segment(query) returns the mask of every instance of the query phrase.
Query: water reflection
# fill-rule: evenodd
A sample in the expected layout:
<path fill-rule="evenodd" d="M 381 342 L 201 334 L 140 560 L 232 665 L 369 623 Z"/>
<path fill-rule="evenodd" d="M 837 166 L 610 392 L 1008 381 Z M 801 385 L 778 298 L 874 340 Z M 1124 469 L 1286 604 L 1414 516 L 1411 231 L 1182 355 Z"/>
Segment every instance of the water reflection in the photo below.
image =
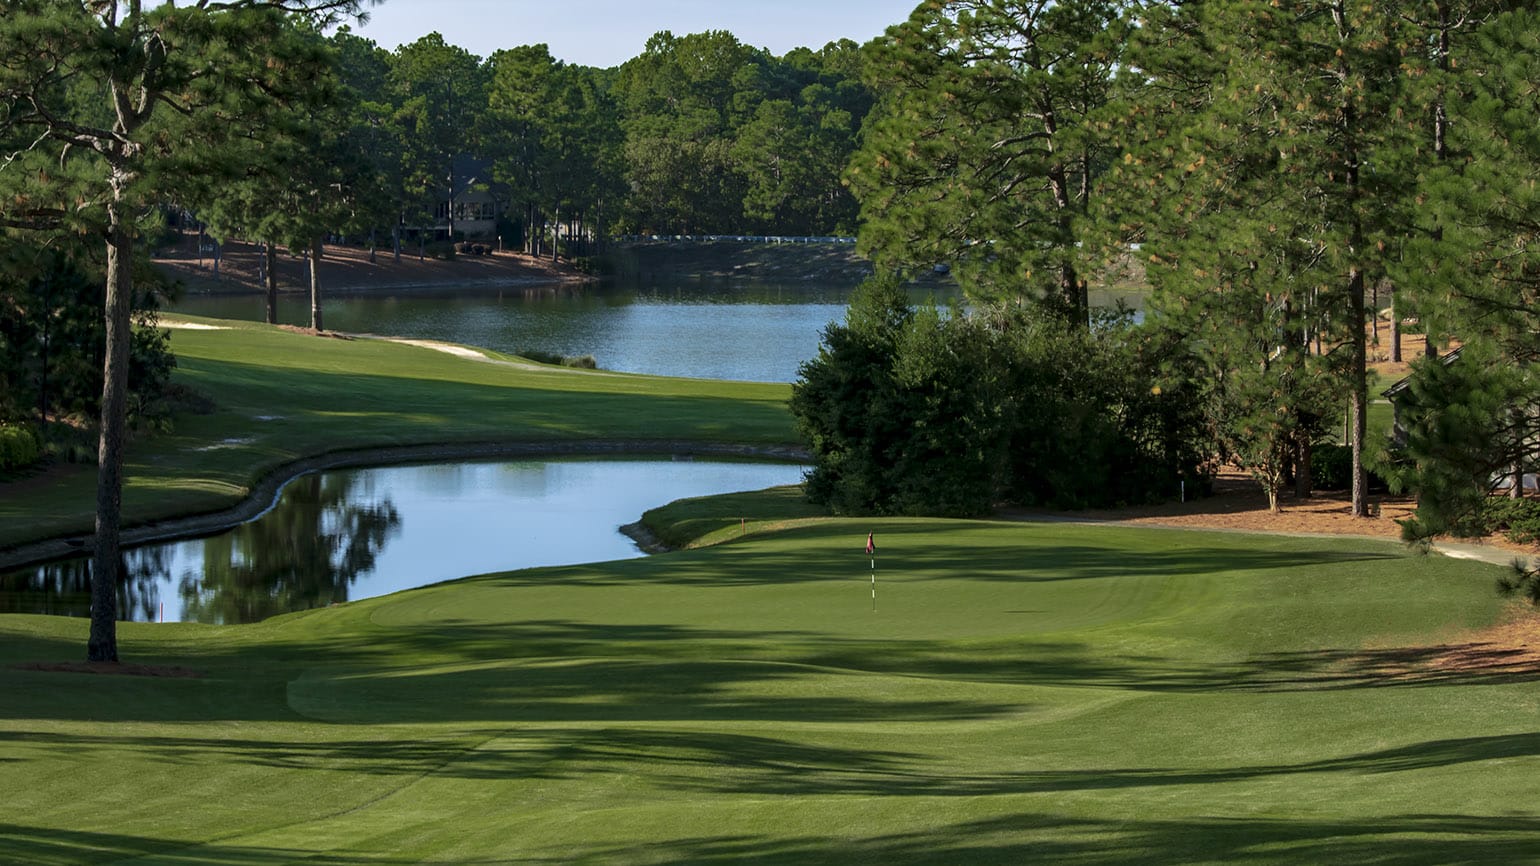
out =
<path fill-rule="evenodd" d="M 88 617 L 91 606 L 91 563 L 87 557 L 51 563 L 0 576 L 0 612 Z M 152 620 L 158 617 L 161 597 L 160 591 L 170 574 L 167 552 L 163 550 L 150 549 L 129 551 L 121 557 L 117 578 L 117 606 L 120 618 L 127 620 Z"/>
<path fill-rule="evenodd" d="M 190 571 L 180 576 L 179 589 L 184 620 L 212 623 L 251 623 L 283 612 L 310 609 L 349 600 L 349 588 L 361 573 L 373 571 L 379 553 L 401 525 L 400 514 L 388 498 L 374 497 L 369 490 L 358 491 L 360 476 L 331 473 L 301 477 L 292 483 L 277 506 L 263 518 L 202 542 L 202 574 Z M 273 556 L 274 550 L 285 550 L 285 556 Z"/>
<path fill-rule="evenodd" d="M 567 459 L 428 464 L 339 471 L 302 476 L 285 487 L 275 507 L 256 520 L 210 538 L 151 545 L 126 551 L 118 581 L 119 616 L 137 621 L 176 620 L 223 624 L 252 622 L 279 614 L 386 594 L 456 577 L 528 567 L 598 561 L 641 555 L 633 543 L 616 530 L 647 509 L 680 498 L 798 483 L 804 469 L 795 465 L 705 461 Z M 83 557 L 0 575 L 0 612 L 87 616 L 90 609 L 90 561 Z"/>
<path fill-rule="evenodd" d="M 354 580 L 373 569 L 380 551 L 400 527 L 401 517 L 391 501 L 360 489 L 360 478 L 347 473 L 302 476 L 289 485 L 275 507 L 261 518 L 220 535 L 201 540 L 130 549 L 122 556 L 117 583 L 119 619 L 153 622 L 163 617 L 163 602 L 174 601 L 171 618 L 215 624 L 251 623 L 277 614 L 346 602 Z M 0 609 L 6 612 L 89 616 L 91 561 L 85 557 L 42 565 L 0 576 Z M 174 599 L 162 594 L 174 588 Z"/>

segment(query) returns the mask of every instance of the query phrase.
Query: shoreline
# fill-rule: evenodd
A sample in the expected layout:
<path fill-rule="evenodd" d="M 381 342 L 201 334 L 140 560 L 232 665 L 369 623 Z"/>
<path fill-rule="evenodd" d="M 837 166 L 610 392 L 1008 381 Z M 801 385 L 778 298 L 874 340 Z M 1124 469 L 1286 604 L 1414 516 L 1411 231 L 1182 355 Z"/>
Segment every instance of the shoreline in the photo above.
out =
<path fill-rule="evenodd" d="M 602 439 L 565 441 L 522 440 L 509 442 L 445 443 L 344 450 L 302 458 L 277 467 L 256 482 L 239 502 L 225 509 L 125 526 L 119 540 L 124 548 L 155 542 L 202 537 L 222 532 L 257 518 L 273 507 L 284 485 L 304 475 L 329 470 L 423 463 L 490 460 L 519 457 L 602 456 L 696 456 L 734 458 L 757 458 L 789 462 L 807 461 L 808 453 L 796 446 L 764 446 L 681 440 Z M 84 554 L 91 549 L 92 534 L 70 534 L 0 549 L 0 571 L 8 571 Z M 643 542 L 627 532 L 640 546 Z"/>
<path fill-rule="evenodd" d="M 377 249 L 371 262 L 368 248 L 349 245 L 326 245 L 319 265 L 323 295 L 457 288 L 581 287 L 597 281 L 594 276 L 578 271 L 570 265 L 505 250 L 483 255 L 458 255 L 452 259 L 421 258 L 404 250 L 399 262 L 388 249 Z M 259 280 L 263 257 L 255 244 L 235 239 L 222 245 L 218 278 L 214 274 L 212 256 L 197 250 L 196 235 L 183 234 L 174 242 L 153 255 L 152 264 L 186 294 L 213 296 L 243 295 L 264 296 L 267 288 Z M 284 251 L 276 259 L 280 296 L 308 296 L 310 290 L 308 261 Z"/>

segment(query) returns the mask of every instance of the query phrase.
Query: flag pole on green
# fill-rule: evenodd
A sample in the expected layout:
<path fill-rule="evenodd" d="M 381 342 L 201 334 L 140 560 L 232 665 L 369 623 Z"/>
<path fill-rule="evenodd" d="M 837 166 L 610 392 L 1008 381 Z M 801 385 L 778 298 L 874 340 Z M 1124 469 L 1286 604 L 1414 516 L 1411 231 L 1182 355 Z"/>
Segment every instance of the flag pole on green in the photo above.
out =
<path fill-rule="evenodd" d="M 869 532 L 866 547 L 866 553 L 871 559 L 871 587 L 872 609 L 875 613 L 876 607 L 875 563 L 875 553 L 876 549 L 874 541 L 874 532 Z"/>

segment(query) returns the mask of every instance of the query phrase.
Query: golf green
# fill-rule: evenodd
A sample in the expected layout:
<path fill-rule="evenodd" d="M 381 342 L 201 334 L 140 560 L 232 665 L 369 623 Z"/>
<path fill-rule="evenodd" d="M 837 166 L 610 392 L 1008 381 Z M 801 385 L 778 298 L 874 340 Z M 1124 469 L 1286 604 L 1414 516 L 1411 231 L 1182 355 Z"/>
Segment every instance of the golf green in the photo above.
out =
<path fill-rule="evenodd" d="M 1540 820 L 1532 796 L 1540 759 L 1536 674 L 1483 631 L 1507 614 L 1492 592 L 1493 566 L 1411 554 L 1391 543 L 991 521 L 785 519 L 788 495 L 731 496 L 741 539 L 649 559 L 483 576 L 243 627 L 125 624 L 120 635 L 127 661 L 193 669 L 198 678 L 107 676 L 16 667 L 79 658 L 85 623 L 41 617 L 0 617 L 0 761 L 10 809 L 0 823 L 0 859 L 38 863 L 831 863 L 1513 863 L 1540 859 Z M 670 519 L 707 528 L 721 500 L 676 505 Z M 876 532 L 876 611 L 864 543 Z"/>

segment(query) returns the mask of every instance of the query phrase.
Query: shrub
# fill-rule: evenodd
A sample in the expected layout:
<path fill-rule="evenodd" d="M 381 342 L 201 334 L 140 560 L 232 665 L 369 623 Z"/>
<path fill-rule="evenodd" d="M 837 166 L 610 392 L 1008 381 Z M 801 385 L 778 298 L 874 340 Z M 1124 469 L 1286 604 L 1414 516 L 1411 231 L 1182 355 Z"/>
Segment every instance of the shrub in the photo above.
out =
<path fill-rule="evenodd" d="M 1316 445 L 1310 455 L 1312 488 L 1323 490 L 1343 490 L 1351 487 L 1351 447 L 1344 445 Z"/>
<path fill-rule="evenodd" d="M 1161 386 L 1161 367 L 1171 362 L 1176 349 L 1118 319 L 1087 327 L 1040 310 L 999 309 L 945 314 L 932 306 L 914 310 L 895 282 L 872 280 L 853 296 L 845 324 L 826 327 L 819 357 L 802 365 L 790 405 L 815 461 L 807 483 L 808 497 L 841 513 L 886 513 L 961 516 L 983 513 L 1003 502 L 1060 507 L 1089 507 L 1176 498 L 1184 481 L 1198 482 L 1206 443 L 1195 396 L 1177 383 Z"/>
<path fill-rule="evenodd" d="M 1466 531 L 1460 533 L 1478 536 L 1500 532 L 1513 542 L 1521 544 L 1530 544 L 1540 541 L 1540 500 L 1525 498 L 1515 499 L 1505 496 L 1490 496 L 1482 505 L 1478 514 L 1470 525 L 1461 527 Z"/>
<path fill-rule="evenodd" d="M 1311 480 L 1313 489 L 1331 491 L 1350 490 L 1352 485 L 1352 457 L 1351 446 L 1338 444 L 1317 444 L 1311 452 Z M 1367 490 L 1371 492 L 1385 492 L 1390 489 L 1382 473 L 1372 470 L 1367 470 Z"/>
<path fill-rule="evenodd" d="M 39 462 L 42 456 L 42 450 L 36 436 L 26 427 L 7 425 L 0 425 L 0 470 L 13 471 L 29 467 Z"/>
<path fill-rule="evenodd" d="M 536 349 L 521 349 L 516 353 L 520 356 L 532 361 L 539 363 L 585 369 L 598 369 L 595 356 L 591 354 L 580 356 L 568 356 Z"/>

